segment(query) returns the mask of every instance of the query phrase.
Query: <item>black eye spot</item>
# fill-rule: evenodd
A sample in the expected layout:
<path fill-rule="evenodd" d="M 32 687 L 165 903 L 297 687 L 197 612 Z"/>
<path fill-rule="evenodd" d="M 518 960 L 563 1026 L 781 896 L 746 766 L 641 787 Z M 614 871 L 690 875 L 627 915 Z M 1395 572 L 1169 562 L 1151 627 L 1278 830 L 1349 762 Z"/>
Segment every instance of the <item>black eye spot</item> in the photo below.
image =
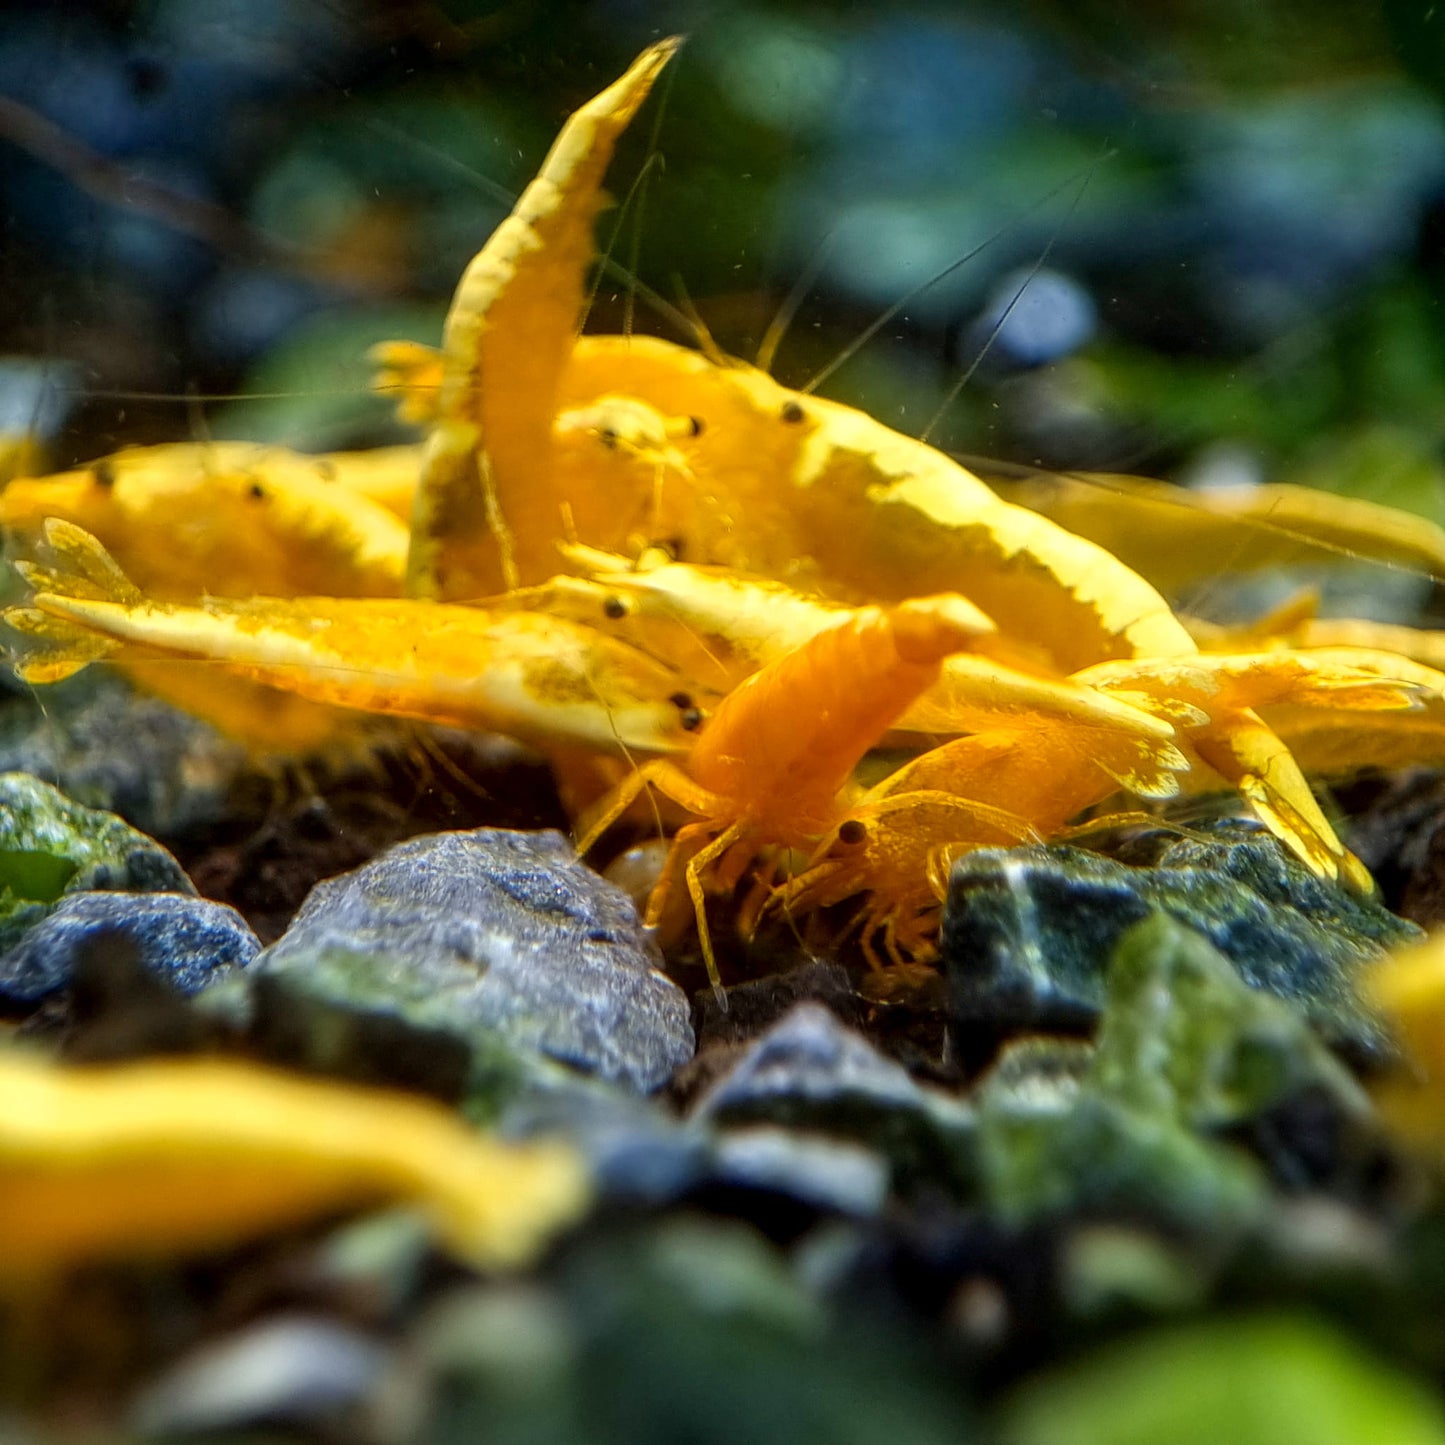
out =
<path fill-rule="evenodd" d="M 678 691 L 670 696 L 669 701 L 678 708 L 685 711 L 694 707 L 693 700 L 689 694 L 683 691 Z"/>
<path fill-rule="evenodd" d="M 680 719 L 681 728 L 686 731 L 694 731 L 700 727 L 704 719 L 703 711 L 696 707 L 689 707 L 682 711 Z"/>
<path fill-rule="evenodd" d="M 610 450 L 615 450 L 619 440 L 617 431 L 611 427 L 600 428 L 597 434 L 603 446 Z"/>
<path fill-rule="evenodd" d="M 266 492 L 263 486 L 258 482 L 252 482 L 248 490 L 250 497 L 260 500 L 266 498 Z"/>
<path fill-rule="evenodd" d="M 622 598 L 615 596 L 609 596 L 604 599 L 603 606 L 604 615 L 610 619 L 617 620 L 623 618 L 627 615 L 627 606 Z"/>
<path fill-rule="evenodd" d="M 103 489 L 110 490 L 115 484 L 116 478 L 112 465 L 107 461 L 102 459 L 94 463 L 91 468 L 91 474 L 95 485 Z"/>
<path fill-rule="evenodd" d="M 798 402 L 790 400 L 783 405 L 780 415 L 783 422 L 789 424 L 797 424 L 803 422 L 807 416 L 804 409 Z"/>
<path fill-rule="evenodd" d="M 856 846 L 865 841 L 867 834 L 867 827 L 860 819 L 852 818 L 843 821 L 838 827 L 837 836 L 839 842 L 850 847 Z"/>
<path fill-rule="evenodd" d="M 689 436 L 696 437 L 702 434 L 705 429 L 705 424 L 703 419 L 699 417 L 693 416 L 689 418 L 690 429 Z"/>

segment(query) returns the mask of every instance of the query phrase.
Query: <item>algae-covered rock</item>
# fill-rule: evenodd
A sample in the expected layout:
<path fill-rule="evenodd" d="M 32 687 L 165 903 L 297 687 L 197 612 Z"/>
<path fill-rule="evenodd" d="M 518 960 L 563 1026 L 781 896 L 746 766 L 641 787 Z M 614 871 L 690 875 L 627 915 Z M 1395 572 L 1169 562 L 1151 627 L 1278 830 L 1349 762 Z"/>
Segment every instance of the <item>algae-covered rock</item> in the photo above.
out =
<path fill-rule="evenodd" d="M 195 894 L 190 880 L 170 853 L 115 815 L 82 806 L 50 786 L 25 773 L 0 774 L 0 956 L 16 945 L 29 928 L 50 913 L 61 896 L 91 890 L 139 893 L 162 892 Z"/>
<path fill-rule="evenodd" d="M 903 1067 L 885 1058 L 863 1037 L 842 1025 L 826 1007 L 802 1002 L 747 1049 L 731 1069 L 698 1103 L 692 1117 L 698 1123 L 770 1122 L 862 1142 L 890 1162 L 896 1184 L 904 1188 L 926 1180 L 957 1189 L 967 1188 L 975 1174 L 976 1124 L 972 1109 L 944 1094 L 918 1086 Z"/>
<path fill-rule="evenodd" d="M 979 1090 L 981 1188 L 988 1207 L 1008 1223 L 1017 1225 L 1052 1216 L 1111 1217 L 1120 1213 L 1165 1221 L 1177 1227 L 1227 1238 L 1259 1218 L 1267 1196 L 1264 1174 L 1244 1152 L 1206 1139 L 1170 1113 L 1143 1108 L 1101 1086 L 1092 1073 L 1093 1056 L 1087 1045 L 1065 1041 L 1025 1040 L 1009 1047 Z"/>
<path fill-rule="evenodd" d="M 1385 1032 L 1356 996 L 1355 977 L 1360 967 L 1419 932 L 1378 905 L 1315 877 L 1268 836 L 1246 825 L 1232 824 L 1220 830 L 1218 842 L 1177 838 L 1137 867 L 1073 847 L 1043 846 L 970 852 L 953 869 L 944 917 L 941 949 L 949 979 L 952 1020 L 961 1040 L 973 1032 L 1002 1033 L 1033 1029 L 1079 1031 L 1094 1023 L 1104 998 L 1104 969 L 1124 930 L 1158 909 L 1207 938 L 1253 987 L 1296 1001 L 1330 1043 L 1374 1059 L 1388 1051 Z"/>
<path fill-rule="evenodd" d="M 396 846 L 357 870 L 316 885 L 283 937 L 257 956 L 246 975 L 252 1021 L 287 1053 L 311 1065 L 353 1073 L 358 1061 L 375 1076 L 451 1093 L 476 1092 L 482 1078 L 497 1076 L 498 1092 L 507 1093 L 508 1076 L 535 1054 L 643 1092 L 658 1087 L 692 1054 L 693 1041 L 685 996 L 660 972 L 661 956 L 626 895 L 581 864 L 560 834 L 482 829 L 424 836 Z"/>
<path fill-rule="evenodd" d="M 1111 958 L 1107 979 L 1107 1003 L 1098 1032 L 1090 1074 L 1100 1087 L 1149 1109 L 1170 1113 L 1203 1130 L 1235 1126 L 1306 1090 L 1321 1090 L 1336 1100 L 1340 1109 L 1365 1114 L 1370 1105 L 1353 1076 L 1324 1046 L 1296 1008 L 1259 989 L 1246 986 L 1222 954 L 1197 933 L 1160 914 L 1126 933 Z"/>
<path fill-rule="evenodd" d="M 85 892 L 65 896 L 0 959 L 0 1002 L 31 1006 L 69 987 L 81 956 L 102 941 L 121 940 L 134 950 L 135 964 L 182 994 L 196 993 L 233 968 L 246 965 L 261 945 L 239 914 L 229 907 L 182 893 L 150 893 L 136 896 L 106 892 Z"/>
<path fill-rule="evenodd" d="M 1012 1045 L 980 1089 L 979 1110 L 986 1194 L 1009 1216 L 1072 1211 L 1140 1211 L 1198 1226 L 1244 1223 L 1263 1201 L 1264 1175 L 1242 1148 L 1223 1139 L 1248 1140 L 1250 1124 L 1305 1097 L 1330 1116 L 1338 1157 L 1311 1161 L 1313 1171 L 1330 1177 L 1370 1150 L 1374 1137 L 1373 1116 L 1366 1096 L 1293 1005 L 1244 983 L 1227 960 L 1204 939 L 1161 914 L 1127 932 L 1108 965 L 1106 1001 L 1095 1045 L 1037 1038 Z M 1282 1183 L 1308 1182 L 1284 1141 L 1260 1159 Z"/>

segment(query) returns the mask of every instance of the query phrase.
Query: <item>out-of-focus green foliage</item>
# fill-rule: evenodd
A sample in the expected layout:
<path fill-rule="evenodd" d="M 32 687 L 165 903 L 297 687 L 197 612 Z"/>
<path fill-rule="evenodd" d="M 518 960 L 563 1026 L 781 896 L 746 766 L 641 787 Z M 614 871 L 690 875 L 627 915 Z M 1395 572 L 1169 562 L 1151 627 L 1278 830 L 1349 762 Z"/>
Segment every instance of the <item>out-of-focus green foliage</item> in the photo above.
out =
<path fill-rule="evenodd" d="M 1437 1398 L 1422 1385 L 1369 1356 L 1339 1334 L 1305 1318 L 1260 1316 L 1175 1328 L 1125 1341 L 1025 1385 L 1005 1412 L 1003 1438 L 1007 1445 L 1262 1445 L 1436 1445 L 1445 1440 L 1445 1416 Z"/>

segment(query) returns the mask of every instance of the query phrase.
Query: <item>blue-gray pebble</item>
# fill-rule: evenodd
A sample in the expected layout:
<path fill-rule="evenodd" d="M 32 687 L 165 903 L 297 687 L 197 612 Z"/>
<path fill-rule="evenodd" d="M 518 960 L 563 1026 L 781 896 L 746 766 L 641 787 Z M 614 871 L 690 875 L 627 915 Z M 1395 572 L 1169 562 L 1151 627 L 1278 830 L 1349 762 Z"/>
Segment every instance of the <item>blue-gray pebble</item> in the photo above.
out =
<path fill-rule="evenodd" d="M 231 969 L 244 966 L 260 949 L 259 941 L 241 916 L 231 907 L 189 895 L 164 893 L 81 892 L 63 897 L 49 914 L 31 928 L 15 946 L 0 956 L 0 1002 L 13 1007 L 31 1007 L 69 987 L 81 955 L 105 939 L 122 939 L 136 950 L 139 964 L 183 994 L 194 994 Z"/>
<path fill-rule="evenodd" d="M 398 845 L 355 871 L 316 885 L 285 935 L 258 956 L 247 977 L 282 989 L 300 1005 L 377 1016 L 481 1047 L 488 1037 L 536 1051 L 609 1081 L 646 1091 L 659 1087 L 694 1051 L 688 1004 L 681 990 L 660 972 L 661 955 L 626 895 L 580 863 L 560 833 L 480 829 L 423 836 Z"/>

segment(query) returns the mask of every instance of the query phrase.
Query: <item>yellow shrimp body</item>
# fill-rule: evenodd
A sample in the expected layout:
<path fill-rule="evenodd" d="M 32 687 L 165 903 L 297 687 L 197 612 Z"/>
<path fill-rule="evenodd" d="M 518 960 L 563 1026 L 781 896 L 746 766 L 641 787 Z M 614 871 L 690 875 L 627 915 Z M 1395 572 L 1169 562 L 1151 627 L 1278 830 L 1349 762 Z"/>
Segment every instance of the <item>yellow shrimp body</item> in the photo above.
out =
<path fill-rule="evenodd" d="M 646 49 L 621 78 L 570 116 L 530 185 L 461 278 L 445 323 L 440 389 L 414 514 L 407 582 L 414 595 L 470 599 L 547 576 L 524 565 L 534 550 L 548 548 L 559 533 L 551 474 L 553 422 L 563 405 L 558 385 L 584 304 L 584 275 L 593 253 L 593 222 L 603 203 L 601 183 L 615 143 L 681 41 L 670 38 Z M 484 557 L 469 557 L 447 543 L 455 531 L 490 540 Z M 589 394 L 587 403 L 620 389 L 605 385 Z"/>
<path fill-rule="evenodd" d="M 999 486 L 1009 499 L 1035 509 L 1077 535 L 1090 538 L 1168 593 L 1220 576 L 1266 567 L 1317 565 L 1323 559 L 1371 561 L 1445 577 L 1445 528 L 1425 517 L 1362 498 L 1341 496 L 1290 483 L 1194 490 L 1146 478 L 1109 474 L 1062 474 Z"/>
<path fill-rule="evenodd" d="M 327 704 L 503 732 L 528 741 L 664 752 L 686 749 L 701 717 L 674 672 L 634 649 L 567 621 L 529 612 L 502 612 L 397 599 L 276 598 L 208 599 L 194 606 L 145 600 L 92 538 L 70 524 L 53 520 L 44 528 L 51 561 L 20 566 L 36 591 L 28 606 L 4 613 L 8 625 L 36 641 L 39 653 L 17 659 L 17 671 L 28 680 L 51 682 L 113 652 L 212 660 L 225 672 Z"/>
<path fill-rule="evenodd" d="M 772 666 L 752 676 L 726 697 L 688 755 L 687 770 L 695 782 L 718 797 L 733 800 L 739 816 L 768 821 L 779 841 L 818 834 L 835 816 L 835 798 L 862 757 L 913 699 L 936 681 L 944 657 L 970 644 L 975 635 L 972 610 L 957 608 L 954 598 L 924 599 L 891 608 L 858 609 L 844 625 L 827 629 Z"/>
<path fill-rule="evenodd" d="M 1200 766 L 1219 759 L 1220 769 L 1257 807 L 1270 808 L 1281 791 L 1279 771 L 1295 762 L 1248 708 L 1288 705 L 1298 714 L 1351 718 L 1358 724 L 1378 715 L 1392 717 L 1434 696 L 1445 716 L 1444 676 L 1378 655 L 1341 650 L 1332 655 L 1270 653 L 1183 659 L 1138 659 L 1096 665 L 1077 679 L 1168 713 L 1193 759 L 1174 750 L 1174 762 L 1163 768 L 1158 752 L 1118 733 L 1002 730 L 963 737 L 922 753 L 863 795 L 836 825 L 803 872 L 780 889 L 773 904 L 795 914 L 833 905 L 860 892 L 870 895 L 859 916 L 866 954 L 873 960 L 869 937 L 881 929 L 890 955 L 927 956 L 942 892 L 937 863 L 966 847 L 998 843 L 1011 824 L 1046 840 L 1084 811 L 1122 787 L 1142 797 L 1168 798 L 1186 772 L 1195 787 L 1214 771 Z"/>
<path fill-rule="evenodd" d="M 406 524 L 377 497 L 395 496 L 398 478 L 414 477 L 419 452 L 414 447 L 320 458 L 244 442 L 131 448 L 71 472 L 12 481 L 0 493 L 0 524 L 22 536 L 37 534 L 46 517 L 61 517 L 87 530 L 122 559 L 128 573 L 152 595 L 178 601 L 206 594 L 224 596 L 325 594 L 339 596 L 400 596 L 408 544 Z"/>
<path fill-rule="evenodd" d="M 643 499 L 608 490 L 597 531 L 578 529 L 578 540 L 614 551 L 625 547 L 641 510 L 679 541 L 688 559 L 804 582 L 848 602 L 895 601 L 925 593 L 963 591 L 1007 629 L 1027 618 L 1027 638 L 1066 671 L 1113 656 L 1186 654 L 1195 646 L 1156 591 L 1104 550 L 999 497 L 976 477 L 939 452 L 851 408 L 789 391 L 755 368 L 724 365 L 660 340 L 634 337 L 574 338 L 604 174 L 617 140 L 678 45 L 667 40 L 644 51 L 621 78 L 569 117 L 531 186 L 462 275 L 445 325 L 434 421 L 416 503 L 407 584 L 416 595 L 463 599 L 545 580 L 552 568 L 552 543 L 591 500 L 557 465 L 556 417 L 624 398 L 662 418 L 692 418 L 691 435 L 676 438 L 676 485 L 649 478 Z M 404 387 L 429 370 L 414 348 L 383 349 L 382 364 Z"/>

